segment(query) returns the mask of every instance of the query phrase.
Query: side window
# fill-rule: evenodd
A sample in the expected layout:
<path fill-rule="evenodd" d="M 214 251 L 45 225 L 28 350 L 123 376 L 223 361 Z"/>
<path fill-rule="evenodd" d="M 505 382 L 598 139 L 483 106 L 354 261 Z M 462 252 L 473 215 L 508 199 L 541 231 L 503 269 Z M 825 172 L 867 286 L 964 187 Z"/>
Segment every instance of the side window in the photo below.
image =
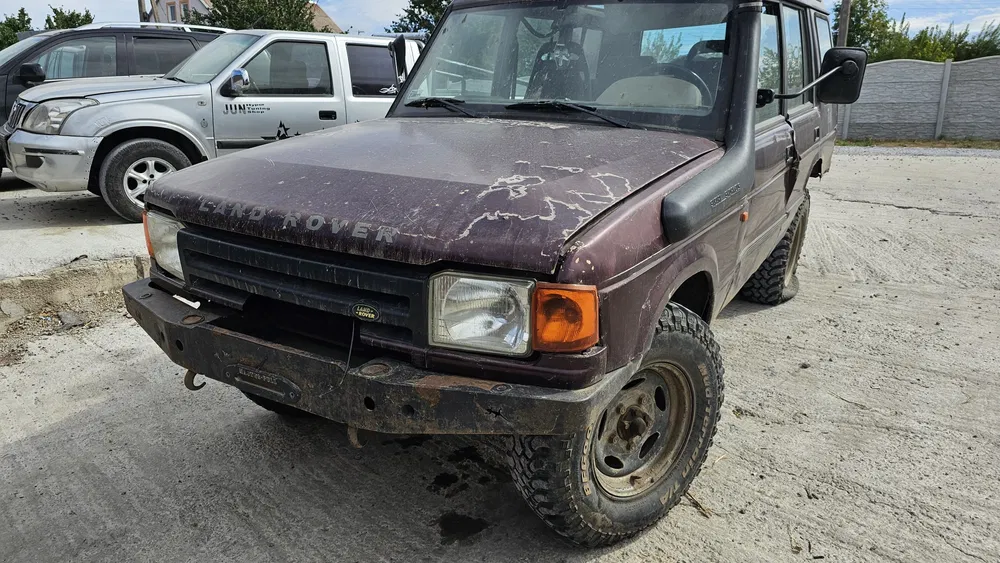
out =
<path fill-rule="evenodd" d="M 804 27 L 802 23 L 802 11 L 786 6 L 782 6 L 784 48 L 786 67 L 786 75 L 785 88 L 788 93 L 800 90 L 806 83 L 807 69 L 805 56 Z M 811 95 L 807 93 L 800 97 L 788 101 L 787 108 L 794 108 L 811 100 Z"/>
<path fill-rule="evenodd" d="M 63 42 L 48 50 L 30 62 L 40 64 L 45 71 L 47 79 L 60 79 L 115 76 L 117 72 L 117 44 L 115 36 L 104 36 L 87 38 Z"/>
<path fill-rule="evenodd" d="M 396 92 L 395 85 L 396 80 L 394 64 L 391 54 L 386 47 L 373 45 L 347 45 L 346 49 L 351 77 L 353 94 L 357 96 L 385 96 L 394 97 Z"/>
<path fill-rule="evenodd" d="M 816 19 L 817 33 L 819 52 L 819 60 L 822 61 L 826 54 L 832 47 L 832 38 L 830 24 L 826 18 L 817 16 Z"/>
<path fill-rule="evenodd" d="M 280 41 L 271 44 L 244 66 L 251 80 L 248 95 L 316 96 L 333 94 L 332 80 L 326 43 L 315 43 Z"/>
<path fill-rule="evenodd" d="M 770 89 L 777 93 L 782 91 L 782 72 L 781 55 L 779 45 L 779 24 L 776 5 L 766 4 L 765 12 L 762 16 L 761 23 L 761 36 L 759 64 L 759 78 L 758 87 L 762 89 Z M 780 112 L 780 104 L 777 100 L 764 107 L 756 110 L 756 121 L 759 123 L 778 116 Z"/>
<path fill-rule="evenodd" d="M 149 37 L 135 37 L 133 41 L 133 50 L 135 62 L 136 74 L 143 74 L 160 75 L 164 74 L 179 64 L 196 51 L 195 47 L 188 39 L 153 38 Z"/>

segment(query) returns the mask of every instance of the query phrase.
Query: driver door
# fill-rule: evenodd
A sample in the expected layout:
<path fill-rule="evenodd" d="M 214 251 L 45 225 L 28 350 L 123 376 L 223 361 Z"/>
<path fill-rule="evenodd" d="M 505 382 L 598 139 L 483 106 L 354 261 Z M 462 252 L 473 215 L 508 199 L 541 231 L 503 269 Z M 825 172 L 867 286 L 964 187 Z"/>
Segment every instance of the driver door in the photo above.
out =
<path fill-rule="evenodd" d="M 222 155 L 301 135 L 310 132 L 340 125 L 346 122 L 344 97 L 339 87 L 342 83 L 338 61 L 333 42 L 319 41 L 277 40 L 269 44 L 242 66 L 250 76 L 250 83 L 240 97 L 225 97 L 216 91 L 213 107 L 218 155 Z"/>

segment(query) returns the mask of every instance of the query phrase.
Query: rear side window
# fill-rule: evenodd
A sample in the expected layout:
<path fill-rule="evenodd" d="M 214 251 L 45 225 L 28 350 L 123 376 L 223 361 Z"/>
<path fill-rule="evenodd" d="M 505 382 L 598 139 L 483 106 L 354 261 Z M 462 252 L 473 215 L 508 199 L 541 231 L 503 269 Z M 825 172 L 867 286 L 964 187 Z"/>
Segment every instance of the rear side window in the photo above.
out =
<path fill-rule="evenodd" d="M 779 43 L 779 24 L 776 6 L 767 3 L 765 12 L 761 17 L 761 36 L 759 66 L 759 78 L 758 87 L 762 89 L 770 89 L 776 93 L 782 92 L 782 64 Z M 756 110 L 756 121 L 759 123 L 778 116 L 780 112 L 780 103 L 776 101 Z"/>
<path fill-rule="evenodd" d="M 384 46 L 360 45 L 347 45 L 346 50 L 348 58 L 354 96 L 395 96 L 396 91 L 395 86 L 396 80 L 394 63 L 389 49 Z"/>
<path fill-rule="evenodd" d="M 140 37 L 135 37 L 133 43 L 133 49 L 135 60 L 135 74 L 146 74 L 159 75 L 164 74 L 182 62 L 196 50 L 193 44 L 188 39 L 179 39 Z"/>
<path fill-rule="evenodd" d="M 76 39 L 63 42 L 44 52 L 29 63 L 39 63 L 45 71 L 47 79 L 64 79 L 90 77 L 102 77 L 115 76 L 117 72 L 117 42 L 114 35 Z"/>
<path fill-rule="evenodd" d="M 826 54 L 832 47 L 832 36 L 829 21 L 825 18 L 821 17 L 817 17 L 816 20 L 818 44 L 820 61 L 822 61 Z"/>
<path fill-rule="evenodd" d="M 786 67 L 786 91 L 790 93 L 801 90 L 806 83 L 807 68 L 804 47 L 804 27 L 802 23 L 802 11 L 786 6 L 782 6 L 782 17 L 784 21 L 784 43 Z M 808 93 L 803 95 L 788 102 L 787 108 L 793 108 L 808 102 Z"/>
<path fill-rule="evenodd" d="M 316 43 L 279 41 L 269 45 L 245 66 L 251 81 L 246 95 L 265 95 L 294 96 L 309 95 L 316 96 L 333 94 L 331 72 L 326 43 Z"/>

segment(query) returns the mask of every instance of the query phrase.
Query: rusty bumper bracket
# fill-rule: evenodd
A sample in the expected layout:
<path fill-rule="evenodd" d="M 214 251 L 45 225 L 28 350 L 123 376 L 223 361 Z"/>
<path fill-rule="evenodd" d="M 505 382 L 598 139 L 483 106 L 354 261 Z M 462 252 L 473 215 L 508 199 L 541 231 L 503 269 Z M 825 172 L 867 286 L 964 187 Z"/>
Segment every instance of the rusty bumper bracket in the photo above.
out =
<path fill-rule="evenodd" d="M 394 359 L 375 359 L 348 369 L 347 354 L 331 348 L 322 352 L 306 351 L 223 328 L 213 323 L 238 312 L 229 309 L 209 306 L 197 310 L 157 288 L 148 278 L 128 285 L 122 290 L 129 313 L 175 363 L 189 370 L 248 392 L 365 430 L 398 434 L 567 434 L 585 429 L 635 370 L 635 364 L 607 374 L 598 384 L 579 390 L 564 390 L 497 382 L 431 372 Z"/>

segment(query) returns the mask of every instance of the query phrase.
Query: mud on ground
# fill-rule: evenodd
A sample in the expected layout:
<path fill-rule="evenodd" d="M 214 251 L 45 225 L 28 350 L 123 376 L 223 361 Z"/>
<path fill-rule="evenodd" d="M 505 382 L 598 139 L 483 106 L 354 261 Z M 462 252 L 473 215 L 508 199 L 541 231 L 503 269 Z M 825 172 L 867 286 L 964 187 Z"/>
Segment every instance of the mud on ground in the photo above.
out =
<path fill-rule="evenodd" d="M 256 407 L 233 389 L 214 383 L 194 395 L 181 386 L 181 374 L 120 309 L 64 330 L 31 323 L 3 340 L 19 338 L 20 351 L 0 365 L 0 561 L 128 560 L 201 561 L 938 561 L 994 562 L 1000 559 L 1000 369 L 1000 263 L 998 159 L 860 154 L 839 157 L 832 176 L 812 184 L 813 214 L 801 269 L 801 292 L 793 302 L 771 309 L 735 302 L 714 325 L 727 367 L 727 398 L 718 438 L 689 498 L 646 535 L 616 548 L 589 552 L 569 547 L 551 535 L 523 504 L 508 479 L 470 439 L 382 436 L 363 450 L 352 449 L 342 426 L 314 420 L 291 424 Z"/>

